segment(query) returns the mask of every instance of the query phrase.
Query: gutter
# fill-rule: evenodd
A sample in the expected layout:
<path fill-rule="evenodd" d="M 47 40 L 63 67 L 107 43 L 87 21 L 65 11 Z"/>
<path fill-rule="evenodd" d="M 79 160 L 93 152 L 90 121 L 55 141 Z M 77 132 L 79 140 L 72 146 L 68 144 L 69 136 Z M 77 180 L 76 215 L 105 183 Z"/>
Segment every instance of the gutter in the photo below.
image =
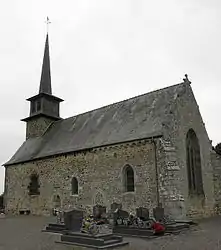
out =
<path fill-rule="evenodd" d="M 160 205 L 159 189 L 159 175 L 158 171 L 157 158 L 157 149 L 156 142 L 152 136 L 152 142 L 154 146 L 154 162 L 155 168 L 156 184 L 156 201 L 158 208 Z"/>
<path fill-rule="evenodd" d="M 131 143 L 137 141 L 143 140 L 147 140 L 149 139 L 153 140 L 153 138 L 161 138 L 162 136 L 162 134 L 160 133 L 158 134 L 142 138 L 139 138 L 125 141 L 121 141 L 113 143 L 106 144 L 98 146 L 91 147 L 74 150 L 67 151 L 54 153 L 52 154 L 44 155 L 40 157 L 33 157 L 26 160 L 15 161 L 15 162 L 10 163 L 10 160 L 2 165 L 2 166 L 7 167 L 14 165 L 22 164 L 24 163 L 36 161 L 53 157 L 57 157 L 58 156 L 71 154 L 75 153 L 79 153 L 89 151 L 95 149 L 107 147 L 113 146 L 121 144 Z"/>

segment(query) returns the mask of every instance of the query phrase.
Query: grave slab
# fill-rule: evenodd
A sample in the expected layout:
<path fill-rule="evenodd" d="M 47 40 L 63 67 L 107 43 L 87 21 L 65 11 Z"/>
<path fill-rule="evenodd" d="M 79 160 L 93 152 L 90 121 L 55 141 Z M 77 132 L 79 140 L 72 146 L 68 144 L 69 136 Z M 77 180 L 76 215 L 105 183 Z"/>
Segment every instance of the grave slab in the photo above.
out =
<path fill-rule="evenodd" d="M 145 237 L 145 236 L 147 237 L 154 236 L 153 231 L 151 229 L 143 228 L 139 228 L 124 226 L 118 225 L 113 228 L 113 233 L 119 235 L 125 235 L 123 236 L 127 235 L 128 237 L 130 236 Z"/>
<path fill-rule="evenodd" d="M 128 242 L 124 242 L 122 237 L 121 236 L 117 236 L 113 234 L 101 234 L 94 236 L 87 234 L 76 232 L 66 232 L 61 236 L 61 240 L 62 241 L 56 242 L 60 244 L 71 245 L 86 247 L 90 248 L 101 249 L 114 248 L 127 245 L 129 244 Z"/>

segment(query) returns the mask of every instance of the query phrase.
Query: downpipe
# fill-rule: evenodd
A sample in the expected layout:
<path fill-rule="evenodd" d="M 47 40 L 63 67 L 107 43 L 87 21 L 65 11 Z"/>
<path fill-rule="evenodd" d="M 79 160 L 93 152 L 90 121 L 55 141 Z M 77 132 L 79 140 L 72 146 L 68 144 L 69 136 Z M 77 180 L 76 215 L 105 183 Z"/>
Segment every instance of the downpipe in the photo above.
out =
<path fill-rule="evenodd" d="M 156 202 L 158 207 L 160 207 L 160 203 L 159 190 L 159 176 L 157 162 L 157 147 L 156 142 L 152 136 L 152 141 L 154 148 L 154 161 L 155 169 L 156 185 Z"/>

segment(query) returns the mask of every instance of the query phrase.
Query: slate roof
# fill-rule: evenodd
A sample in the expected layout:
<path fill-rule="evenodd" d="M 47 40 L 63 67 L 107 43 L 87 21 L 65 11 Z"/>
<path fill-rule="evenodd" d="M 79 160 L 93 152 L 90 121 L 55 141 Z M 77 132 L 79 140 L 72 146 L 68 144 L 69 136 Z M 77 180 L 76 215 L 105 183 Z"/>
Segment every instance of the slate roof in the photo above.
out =
<path fill-rule="evenodd" d="M 162 122 L 164 121 L 168 105 L 174 102 L 179 92 L 182 92 L 186 84 L 181 83 L 176 85 L 175 85 L 151 92 L 113 104 L 69 118 L 54 122 L 42 137 L 31 138 L 24 142 L 15 154 L 5 165 L 5 166 L 24 162 L 45 157 L 97 147 L 145 138 L 148 138 L 162 135 Z"/>

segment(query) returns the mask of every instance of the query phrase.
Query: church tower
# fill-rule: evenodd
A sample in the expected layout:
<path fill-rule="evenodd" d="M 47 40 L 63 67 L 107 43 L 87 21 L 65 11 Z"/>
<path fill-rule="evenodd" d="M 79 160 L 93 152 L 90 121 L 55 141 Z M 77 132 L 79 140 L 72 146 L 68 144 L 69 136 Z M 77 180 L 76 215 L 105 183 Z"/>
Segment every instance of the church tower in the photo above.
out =
<path fill-rule="evenodd" d="M 59 98 L 52 95 L 51 78 L 50 65 L 49 46 L 49 42 L 48 33 L 47 33 L 45 45 L 44 56 L 43 60 L 41 76 L 39 92 L 38 94 L 26 100 L 30 102 L 30 112 L 29 117 L 21 120 L 27 122 L 26 129 L 26 139 L 42 136 L 52 122 L 56 121 L 61 119 L 59 109 L 60 104 L 63 100 Z"/>

